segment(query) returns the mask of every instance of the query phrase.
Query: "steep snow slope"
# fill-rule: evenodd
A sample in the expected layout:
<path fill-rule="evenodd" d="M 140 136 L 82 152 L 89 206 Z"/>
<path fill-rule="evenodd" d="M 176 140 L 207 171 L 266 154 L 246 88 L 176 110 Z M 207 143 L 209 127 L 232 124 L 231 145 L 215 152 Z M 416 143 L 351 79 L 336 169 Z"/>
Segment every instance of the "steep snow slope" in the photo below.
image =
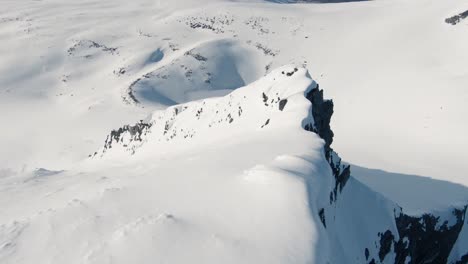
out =
<path fill-rule="evenodd" d="M 388 263 L 466 261 L 466 203 L 468 199 L 466 154 L 468 75 L 465 65 L 468 57 L 467 19 L 461 18 L 468 7 L 462 1 L 373 1 L 332 4 L 279 4 L 268 1 L 179 0 L 171 1 L 113 1 L 3 0 L 0 14 L 0 122 L 3 126 L 0 141 L 0 262 L 13 263 L 49 262 L 106 263 L 151 262 L 154 258 L 172 263 L 200 259 L 206 262 L 350 263 Z M 311 70 L 336 103 L 333 126 L 337 135 L 334 146 L 348 161 L 363 166 L 422 175 L 462 184 L 456 186 L 424 178 L 424 185 L 402 174 L 384 174 L 393 179 L 379 180 L 382 171 L 350 170 L 330 148 L 333 135 L 329 127 L 333 104 L 324 100 L 302 67 Z M 297 66 L 272 71 L 279 66 L 291 63 Z"/>
<path fill-rule="evenodd" d="M 38 171 L 33 175 L 2 181 L 0 196 L 1 213 L 0 218 L 0 259 L 2 263 L 150 263 L 156 262 L 186 263 L 194 260 L 205 263 L 347 263 L 418 263 L 430 260 L 440 264 L 450 256 L 455 261 L 465 254 L 463 234 L 459 236 L 465 221 L 466 207 L 420 217 L 406 216 L 399 206 L 350 177 L 349 167 L 342 165 L 339 156 L 329 147 L 334 137 L 329 125 L 334 103 L 323 99 L 323 94 L 305 69 L 286 66 L 249 85 L 220 98 L 205 99 L 156 111 L 147 120 L 112 131 L 101 149 L 68 171 Z M 456 242 L 456 250 L 450 250 Z"/>

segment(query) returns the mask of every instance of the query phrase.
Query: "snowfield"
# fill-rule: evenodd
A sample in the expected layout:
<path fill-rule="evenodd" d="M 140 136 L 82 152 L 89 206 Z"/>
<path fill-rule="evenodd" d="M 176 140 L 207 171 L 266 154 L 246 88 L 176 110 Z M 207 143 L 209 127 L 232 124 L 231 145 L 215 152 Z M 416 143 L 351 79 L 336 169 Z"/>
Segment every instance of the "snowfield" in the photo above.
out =
<path fill-rule="evenodd" d="M 2 0 L 0 11 L 0 121 L 3 126 L 0 138 L 0 264 L 55 263 L 335 263 L 468 263 L 468 200 L 467 153 L 468 49 L 468 5 L 462 1 L 399 0 L 351 1 L 231 1 L 223 0 L 123 1 Z"/>
<path fill-rule="evenodd" d="M 151 0 L 127 1 L 3 1 L 0 13 L 0 94 L 1 120 L 2 124 L 14 125 L 15 129 L 4 129 L 1 139 L 0 166 L 9 175 L 42 167 L 61 170 L 86 157 L 89 151 L 101 145 L 100 139 L 113 128 L 145 118 L 152 110 L 208 96 L 224 95 L 231 89 L 250 83 L 273 69 L 286 64 L 305 65 L 335 101 L 336 109 L 332 124 L 337 135 L 335 146 L 349 162 L 361 166 L 429 177 L 467 185 L 465 151 L 468 146 L 466 109 L 468 74 L 466 65 L 468 40 L 466 30 L 468 20 L 464 19 L 454 26 L 444 20 L 468 10 L 467 4 L 457 0 L 441 1 L 371 1 L 325 4 L 281 4 L 258 1 L 235 2 L 215 1 L 155 1 Z M 122 99 L 133 105 L 134 99 L 142 101 L 145 108 L 122 104 Z M 190 53 L 200 55 L 205 61 L 196 60 Z M 221 82 L 222 78 L 229 78 L 229 84 Z"/>
<path fill-rule="evenodd" d="M 332 117 L 328 107 L 332 101 L 323 101 L 318 88 L 305 69 L 287 66 L 273 71 L 265 77 L 224 97 L 206 99 L 155 111 L 151 117 L 132 126 L 125 126 L 109 134 L 103 147 L 68 171 L 36 170 L 34 174 L 2 181 L 1 192 L 2 223 L 0 233 L 2 239 L 1 256 L 3 263 L 129 263 L 151 263 L 155 260 L 168 263 L 184 263 L 195 260 L 206 263 L 342 263 L 352 259 L 364 262 L 379 259 L 383 264 L 415 257 L 427 259 L 426 255 L 419 256 L 420 244 L 401 249 L 396 246 L 413 240 L 414 232 L 457 233 L 454 237 L 445 237 L 448 249 L 441 248 L 436 258 L 444 260 L 451 254 L 456 261 L 464 254 L 464 250 L 450 251 L 464 225 L 465 207 L 433 213 L 437 218 L 418 227 L 408 220 L 401 207 L 349 176 L 349 167 L 340 164 L 340 158 L 331 150 L 327 119 Z M 404 234 L 408 227 L 413 232 Z"/>

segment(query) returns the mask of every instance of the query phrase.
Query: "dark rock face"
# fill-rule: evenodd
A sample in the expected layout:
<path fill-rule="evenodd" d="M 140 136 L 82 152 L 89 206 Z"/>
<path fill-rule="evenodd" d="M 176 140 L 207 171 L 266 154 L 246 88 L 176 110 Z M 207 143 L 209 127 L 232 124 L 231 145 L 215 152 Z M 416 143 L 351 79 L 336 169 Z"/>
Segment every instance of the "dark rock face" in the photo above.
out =
<path fill-rule="evenodd" d="M 380 261 L 382 262 L 387 254 L 390 252 L 392 244 L 394 241 L 394 236 L 390 230 L 387 230 L 386 232 L 380 235 L 380 246 L 379 253 L 378 253 Z"/>
<path fill-rule="evenodd" d="M 463 256 L 462 256 L 460 260 L 455 263 L 456 264 L 467 264 L 468 262 L 468 253 L 466 254 Z"/>
<path fill-rule="evenodd" d="M 105 141 L 103 152 L 106 152 L 107 149 L 111 149 L 113 144 L 121 142 L 125 134 L 130 134 L 130 142 L 138 141 L 142 142 L 142 136 L 148 132 L 152 125 L 151 123 L 145 123 L 141 120 L 140 123 L 138 123 L 132 126 L 130 125 L 126 125 L 116 130 L 111 131 L 110 135 L 108 135 Z"/>
<path fill-rule="evenodd" d="M 456 223 L 450 226 L 448 221 L 441 221 L 440 217 L 429 214 L 425 214 L 420 217 L 414 217 L 402 214 L 395 218 L 400 239 L 395 242 L 395 251 L 396 255 L 395 264 L 403 264 L 408 255 L 411 259 L 410 264 L 423 263 L 446 263 L 450 253 L 459 235 L 464 223 L 464 216 L 467 209 L 466 207 L 462 209 L 454 209 L 452 213 Z"/>
<path fill-rule="evenodd" d="M 267 95 L 264 93 L 262 93 L 263 104 L 264 102 L 265 106 L 268 106 L 268 99 L 269 99 Z"/>
<path fill-rule="evenodd" d="M 468 17 L 468 10 L 465 11 L 457 15 L 455 15 L 449 18 L 445 19 L 445 22 L 452 25 L 455 25 L 462 21 L 464 19 Z"/>
<path fill-rule="evenodd" d="M 467 207 L 461 209 L 453 209 L 451 220 L 442 220 L 441 217 L 433 214 L 425 214 L 419 217 L 411 216 L 404 214 L 400 207 L 400 213 L 393 218 L 397 230 L 386 230 L 378 234 L 379 240 L 375 241 L 378 248 L 378 257 L 371 258 L 368 247 L 364 249 L 365 260 L 370 264 L 381 263 L 385 260 L 385 263 L 406 264 L 421 264 L 425 263 L 442 264 L 446 263 L 453 247 L 462 229 L 464 224 Z M 333 112 L 333 101 L 323 99 L 323 92 L 318 85 L 306 94 L 306 98 L 313 104 L 311 110 L 314 121 L 314 123 L 305 124 L 304 129 L 315 133 L 321 137 L 325 142 L 324 148 L 325 156 L 329 164 L 335 179 L 335 184 L 334 188 L 330 193 L 330 205 L 337 201 L 338 196 L 344 188 L 351 174 L 350 167 L 342 165 L 340 157 L 335 153 L 331 147 L 334 134 L 330 127 L 330 123 Z M 325 213 L 325 209 L 321 208 L 318 213 L 322 223 L 326 228 Z M 454 264 L 468 264 L 468 253 Z M 388 259 L 389 253 L 394 253 L 395 259 Z"/>
<path fill-rule="evenodd" d="M 208 59 L 200 54 L 194 52 L 193 48 L 192 50 L 186 52 L 184 55 L 189 56 L 191 56 L 197 60 L 200 61 L 206 62 Z"/>
<path fill-rule="evenodd" d="M 395 252 L 395 259 L 389 263 L 402 264 L 413 264 L 432 263 L 436 264 L 448 263 L 448 258 L 454 245 L 458 238 L 464 224 L 464 218 L 467 208 L 466 206 L 464 209 L 452 209 L 452 224 L 447 220 L 441 220 L 441 217 L 431 214 L 424 214 L 419 217 L 411 216 L 401 213 L 395 217 L 395 222 L 398 234 L 398 239 L 389 229 L 382 234 L 378 234 L 380 238 L 380 246 L 378 254 L 381 263 L 390 252 Z M 457 263 L 467 263 L 468 259 L 468 255 L 464 255 Z"/>
<path fill-rule="evenodd" d="M 333 112 L 333 102 L 330 100 L 324 100 L 323 95 L 323 90 L 320 90 L 318 85 L 313 89 L 305 96 L 312 104 L 312 113 L 314 120 L 314 124 L 306 127 L 306 130 L 314 132 L 318 134 L 321 138 L 325 140 L 325 150 L 326 158 L 329 159 L 332 150 L 331 145 L 333 141 L 333 131 L 331 130 L 330 123 Z"/>
<path fill-rule="evenodd" d="M 283 110 L 286 105 L 288 101 L 287 99 L 282 99 L 281 101 L 280 99 L 279 106 L 279 110 L 282 111 L 283 111 Z"/>
<path fill-rule="evenodd" d="M 286 76 L 290 77 L 291 76 L 298 71 L 298 68 L 294 68 L 291 72 L 288 72 L 282 71 L 282 74 L 286 74 Z"/>
<path fill-rule="evenodd" d="M 325 228 L 326 228 L 326 224 L 325 213 L 324 208 L 321 208 L 319 211 L 319 216 L 321 221 Z"/>
<path fill-rule="evenodd" d="M 314 120 L 314 124 L 306 124 L 304 128 L 319 135 L 325 142 L 324 151 L 325 149 L 325 156 L 332 170 L 335 180 L 335 186 L 330 195 L 330 203 L 336 201 L 338 193 L 342 191 L 350 176 L 350 166 L 341 165 L 341 160 L 331 147 L 333 140 L 334 133 L 331 129 L 330 124 L 331 118 L 333 114 L 333 102 L 330 100 L 324 100 L 323 95 L 323 90 L 320 90 L 318 85 L 306 94 L 306 98 L 312 103 L 312 115 Z"/>

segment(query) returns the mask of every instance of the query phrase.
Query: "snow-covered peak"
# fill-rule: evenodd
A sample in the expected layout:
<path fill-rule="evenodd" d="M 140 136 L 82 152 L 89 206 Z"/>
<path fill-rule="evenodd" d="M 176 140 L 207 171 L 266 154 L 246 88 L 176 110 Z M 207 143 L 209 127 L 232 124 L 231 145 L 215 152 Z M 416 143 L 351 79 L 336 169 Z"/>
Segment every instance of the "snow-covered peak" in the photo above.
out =
<path fill-rule="evenodd" d="M 111 132 L 102 149 L 85 162 L 68 171 L 52 171 L 41 169 L 22 183 L 1 186 L 0 205 L 3 214 L 0 229 L 0 260 L 5 263 L 88 263 L 151 263 L 155 261 L 170 263 L 187 263 L 194 260 L 205 263 L 319 263 L 405 263 L 422 262 L 445 263 L 447 259 L 456 260 L 463 259 L 466 234 L 466 208 L 449 208 L 445 211 L 414 216 L 406 214 L 400 206 L 353 178 L 349 166 L 341 164 L 341 159 L 331 147 L 333 136 L 330 125 L 334 102 L 324 99 L 323 93 L 304 68 L 285 66 L 258 80 L 223 97 L 211 98 L 179 105 L 156 111 L 147 119 Z"/>
<path fill-rule="evenodd" d="M 247 86 L 238 89 L 223 97 L 210 98 L 178 105 L 172 106 L 164 110 L 157 110 L 146 120 L 142 120 L 134 125 L 127 125 L 111 132 L 106 139 L 104 147 L 91 156 L 100 157 L 127 154 L 135 154 L 144 144 L 146 151 L 155 152 L 161 151 L 161 148 L 170 148 L 187 147 L 194 143 L 201 144 L 214 144 L 219 141 L 225 141 L 235 137 L 243 136 L 247 133 L 272 133 L 273 129 L 303 129 L 302 125 L 313 123 L 313 119 L 310 110 L 311 103 L 306 97 L 308 92 L 318 86 L 312 79 L 306 69 L 289 65 L 276 69 L 266 76 Z"/>

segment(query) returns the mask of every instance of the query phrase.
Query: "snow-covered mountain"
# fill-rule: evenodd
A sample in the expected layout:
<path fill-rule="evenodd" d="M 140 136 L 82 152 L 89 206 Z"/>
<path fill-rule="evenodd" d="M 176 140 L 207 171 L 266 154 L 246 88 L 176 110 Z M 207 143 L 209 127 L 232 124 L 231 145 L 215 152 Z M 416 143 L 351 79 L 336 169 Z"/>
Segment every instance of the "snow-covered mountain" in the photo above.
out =
<path fill-rule="evenodd" d="M 468 189 L 466 155 L 468 123 L 463 121 L 467 113 L 468 55 L 466 4 L 459 1 L 385 1 L 226 1 L 222 0 L 114 1 L 3 0 L 0 17 L 0 123 L 4 125 L 0 139 L 0 263 L 398 263 L 468 263 Z M 365 167 L 397 171 L 392 173 Z"/>
<path fill-rule="evenodd" d="M 150 263 L 154 262 L 183 263 L 194 260 L 205 263 L 329 263 L 449 263 L 466 258 L 464 231 L 467 227 L 466 206 L 415 216 L 405 214 L 404 208 L 372 190 L 350 176 L 350 166 L 341 164 L 341 160 L 331 147 L 333 136 L 329 123 L 333 112 L 333 102 L 323 99 L 323 92 L 304 69 L 286 66 L 249 85 L 222 97 L 191 102 L 156 111 L 148 119 L 111 131 L 103 147 L 73 169 L 64 172 L 38 171 L 19 182 L 3 183 L 1 192 L 2 220 L 1 231 L 2 245 L 1 252 L 2 263 L 63 263 Z"/>
<path fill-rule="evenodd" d="M 131 1 L 125 0 L 106 1 L 3 0 L 0 12 L 0 113 L 0 123 L 13 125 L 15 129 L 4 129 L 0 143 L 0 168 L 10 175 L 45 167 L 61 171 L 87 156 L 90 150 L 102 145 L 98 139 L 106 135 L 110 129 L 144 118 L 153 110 L 196 99 L 226 94 L 230 90 L 250 83 L 275 68 L 288 64 L 306 66 L 337 104 L 332 126 L 339 135 L 334 143 L 349 162 L 365 167 L 428 177 L 468 185 L 467 176 L 461 171 L 467 171 L 466 156 L 468 125 L 465 121 L 468 75 L 466 68 L 468 40 L 466 30 L 467 19 L 462 19 L 454 26 L 444 20 L 464 13 L 468 7 L 462 0 L 435 1 L 427 0 L 362 1 L 337 3 L 284 4 L 265 1 L 185 0 L 162 1 L 146 0 Z M 145 108 L 122 104 L 122 100 L 131 104 L 137 99 Z M 229 78 L 229 82 L 221 82 L 222 78 Z"/>

